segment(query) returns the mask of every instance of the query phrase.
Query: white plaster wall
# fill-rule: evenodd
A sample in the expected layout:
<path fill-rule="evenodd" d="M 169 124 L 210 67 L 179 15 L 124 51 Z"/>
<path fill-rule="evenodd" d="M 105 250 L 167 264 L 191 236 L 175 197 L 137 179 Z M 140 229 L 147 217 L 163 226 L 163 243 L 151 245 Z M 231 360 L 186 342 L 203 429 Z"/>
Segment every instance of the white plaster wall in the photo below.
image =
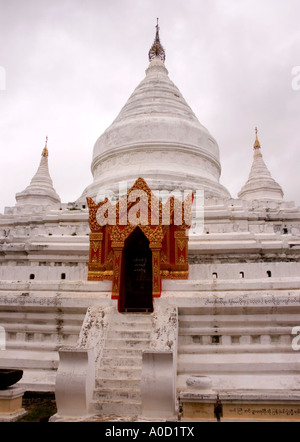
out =
<path fill-rule="evenodd" d="M 215 274 L 217 275 L 217 279 L 227 280 L 242 279 L 241 272 L 244 272 L 244 279 L 263 279 L 268 278 L 267 272 L 271 272 L 272 278 L 280 278 L 297 277 L 300 273 L 300 262 L 277 262 L 273 263 L 259 262 L 257 263 L 225 263 L 219 264 L 215 263 L 211 264 L 190 264 L 189 275 L 189 280 L 212 280 L 216 279 Z M 62 280 L 61 274 L 66 274 L 66 280 L 76 281 L 74 280 L 87 280 L 88 262 L 74 262 L 66 263 L 61 261 L 61 257 L 58 256 L 56 262 L 42 261 L 29 263 L 25 261 L 8 261 L 0 264 L 0 280 L 29 280 L 31 273 L 35 275 L 35 280 L 43 281 L 56 280 Z"/>
<path fill-rule="evenodd" d="M 272 278 L 291 278 L 299 276 L 300 272 L 300 262 L 277 262 L 275 263 L 262 263 L 212 264 L 191 264 L 189 271 L 189 280 L 216 280 L 215 273 L 218 279 L 226 280 L 243 279 L 240 272 L 244 272 L 244 279 L 265 279 L 269 278 L 267 272 L 271 272 Z M 12 280 L 16 281 L 23 280 L 29 280 L 31 273 L 35 275 L 34 280 L 43 281 L 58 280 L 62 279 L 61 275 L 66 274 L 66 280 L 72 281 L 87 280 L 88 267 L 88 263 L 74 263 L 66 264 L 58 261 L 59 266 L 54 262 L 50 263 L 46 261 L 46 265 L 39 265 L 39 263 L 35 263 L 20 265 L 20 263 L 12 262 L 0 265 L 0 280 Z"/>
<path fill-rule="evenodd" d="M 270 271 L 272 274 L 272 278 L 298 277 L 300 273 L 300 262 L 282 262 L 268 263 L 264 262 L 252 263 L 244 263 L 231 264 L 227 263 L 219 264 L 191 264 L 189 268 L 189 280 L 213 280 L 214 278 L 213 274 L 217 273 L 219 279 L 242 279 L 240 273 L 244 272 L 244 279 L 261 279 L 268 278 L 267 272 Z"/>
<path fill-rule="evenodd" d="M 71 265 L 66 265 L 58 261 L 60 265 L 55 265 L 55 262 L 40 266 L 39 263 L 34 263 L 22 265 L 19 265 L 15 262 L 8 265 L 0 265 L 0 280 L 12 280 L 16 281 L 23 280 L 30 280 L 30 275 L 34 273 L 35 277 L 34 280 L 43 281 L 58 280 L 62 279 L 61 274 L 66 274 L 65 280 L 73 281 L 78 280 L 86 281 L 87 279 L 88 268 L 87 263 L 79 263 L 75 266 Z"/>

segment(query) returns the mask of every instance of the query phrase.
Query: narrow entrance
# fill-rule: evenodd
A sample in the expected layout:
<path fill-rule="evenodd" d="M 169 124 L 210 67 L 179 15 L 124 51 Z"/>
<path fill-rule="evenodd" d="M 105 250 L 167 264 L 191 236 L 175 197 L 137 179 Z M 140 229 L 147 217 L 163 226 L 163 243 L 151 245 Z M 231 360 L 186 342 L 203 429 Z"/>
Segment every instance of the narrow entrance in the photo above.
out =
<path fill-rule="evenodd" d="M 125 242 L 123 253 L 122 272 L 120 292 L 119 312 L 153 312 L 152 289 L 152 252 L 149 246 L 149 241 L 140 229 L 136 228 Z"/>

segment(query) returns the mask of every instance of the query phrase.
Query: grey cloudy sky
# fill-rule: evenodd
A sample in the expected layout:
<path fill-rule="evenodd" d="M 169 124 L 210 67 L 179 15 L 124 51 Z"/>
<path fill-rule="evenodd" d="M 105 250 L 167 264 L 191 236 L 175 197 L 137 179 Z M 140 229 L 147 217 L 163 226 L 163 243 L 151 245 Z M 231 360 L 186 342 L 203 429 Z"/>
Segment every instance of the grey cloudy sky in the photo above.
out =
<path fill-rule="evenodd" d="M 292 89 L 292 68 L 300 65 L 300 0 L 4 0 L 0 0 L 0 64 L 6 72 L 6 90 L 0 92 L 0 184 L 0 211 L 15 204 L 15 193 L 21 191 L 28 185 L 38 166 L 45 136 L 49 136 L 49 166 L 54 185 L 63 202 L 75 201 L 92 181 L 90 167 L 94 142 L 112 122 L 135 88 L 144 77 L 148 62 L 147 55 L 154 38 L 156 17 L 160 17 L 160 36 L 167 55 L 166 64 L 171 80 L 177 85 L 202 124 L 210 131 L 219 143 L 222 167 L 221 181 L 235 198 L 248 177 L 251 165 L 255 125 L 259 127 L 259 137 L 262 145 L 264 158 L 273 176 L 282 186 L 287 200 L 294 200 L 300 205 L 299 185 L 300 181 L 300 92 Z"/>

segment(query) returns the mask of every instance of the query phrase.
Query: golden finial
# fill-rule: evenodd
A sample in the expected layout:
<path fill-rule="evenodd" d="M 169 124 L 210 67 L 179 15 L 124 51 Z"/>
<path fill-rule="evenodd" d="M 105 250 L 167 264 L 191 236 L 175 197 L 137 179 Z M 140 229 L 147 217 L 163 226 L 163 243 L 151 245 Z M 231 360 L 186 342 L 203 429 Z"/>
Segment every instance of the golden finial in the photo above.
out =
<path fill-rule="evenodd" d="M 48 140 L 48 136 L 46 136 L 45 146 L 43 150 L 42 155 L 44 157 L 48 157 L 48 150 L 47 146 Z"/>
<path fill-rule="evenodd" d="M 261 148 L 260 143 L 258 139 L 258 129 L 256 126 L 255 129 L 256 139 L 254 144 L 254 148 L 257 149 Z"/>
<path fill-rule="evenodd" d="M 159 18 L 157 18 L 156 33 L 155 39 L 153 44 L 148 54 L 150 63 L 154 58 L 159 57 L 164 63 L 166 56 L 165 51 L 163 47 L 160 42 L 159 31 L 160 30 L 159 25 Z"/>

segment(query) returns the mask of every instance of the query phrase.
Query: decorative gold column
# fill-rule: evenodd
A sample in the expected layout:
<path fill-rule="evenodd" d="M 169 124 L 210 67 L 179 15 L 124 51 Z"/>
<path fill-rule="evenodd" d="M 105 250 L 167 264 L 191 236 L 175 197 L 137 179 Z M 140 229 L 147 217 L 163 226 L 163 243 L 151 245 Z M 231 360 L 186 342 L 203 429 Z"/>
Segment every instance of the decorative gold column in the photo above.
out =
<path fill-rule="evenodd" d="M 102 249 L 103 233 L 90 233 L 89 237 L 90 243 L 89 257 L 89 261 L 88 280 L 92 281 L 95 280 L 101 280 L 103 279 L 101 271 L 102 269 L 102 261 L 101 263 L 102 255 Z"/>
<path fill-rule="evenodd" d="M 188 238 L 184 229 L 181 230 L 177 230 L 174 234 L 175 244 L 175 265 L 172 272 L 172 279 L 188 279 Z"/>
<path fill-rule="evenodd" d="M 116 242 L 112 243 L 112 248 L 114 253 L 113 262 L 113 280 L 112 295 L 112 299 L 119 299 L 121 281 L 122 267 L 122 255 L 124 246 L 124 242 Z"/>
<path fill-rule="evenodd" d="M 160 266 L 160 256 L 162 245 L 160 242 L 150 242 L 150 248 L 152 252 L 152 294 L 153 298 L 162 296 L 161 295 L 161 287 Z"/>

